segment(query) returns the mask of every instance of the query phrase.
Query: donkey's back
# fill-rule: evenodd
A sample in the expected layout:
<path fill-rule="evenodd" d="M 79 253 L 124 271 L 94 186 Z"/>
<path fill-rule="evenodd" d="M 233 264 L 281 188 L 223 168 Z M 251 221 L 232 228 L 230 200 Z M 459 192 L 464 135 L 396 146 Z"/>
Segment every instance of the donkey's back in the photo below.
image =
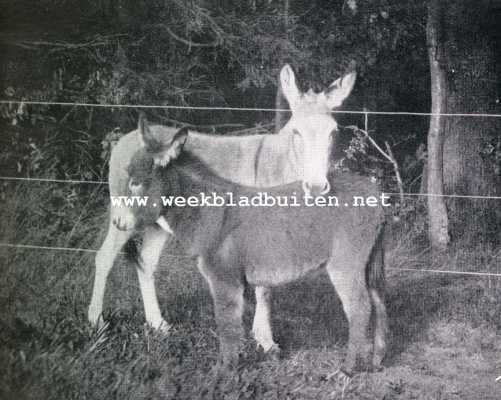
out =
<path fill-rule="evenodd" d="M 289 185 L 285 189 L 266 192 L 266 195 L 276 198 L 289 196 L 290 203 L 286 206 L 258 207 L 239 207 L 227 211 L 226 221 L 229 227 L 222 230 L 230 232 L 225 242 L 231 241 L 231 254 L 229 244 L 222 245 L 226 250 L 220 250 L 224 262 L 239 266 L 249 283 L 257 285 L 273 286 L 285 283 L 299 278 L 312 270 L 330 263 L 334 265 L 345 265 L 357 257 L 361 263 L 367 263 L 383 228 L 384 212 L 380 201 L 378 185 L 367 178 L 351 172 L 337 172 L 329 177 L 333 190 L 323 198 L 304 198 L 299 186 Z M 372 199 L 371 206 L 366 205 L 367 198 Z"/>

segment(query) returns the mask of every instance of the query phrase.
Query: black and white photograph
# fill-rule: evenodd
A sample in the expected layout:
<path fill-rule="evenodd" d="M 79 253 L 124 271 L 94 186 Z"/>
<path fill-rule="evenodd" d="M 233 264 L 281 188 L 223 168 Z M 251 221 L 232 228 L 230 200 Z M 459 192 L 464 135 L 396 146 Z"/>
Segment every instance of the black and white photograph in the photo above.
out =
<path fill-rule="evenodd" d="M 501 388 L 501 0 L 38 0 L 0 0 L 0 400 L 212 400 L 500 400 Z"/>

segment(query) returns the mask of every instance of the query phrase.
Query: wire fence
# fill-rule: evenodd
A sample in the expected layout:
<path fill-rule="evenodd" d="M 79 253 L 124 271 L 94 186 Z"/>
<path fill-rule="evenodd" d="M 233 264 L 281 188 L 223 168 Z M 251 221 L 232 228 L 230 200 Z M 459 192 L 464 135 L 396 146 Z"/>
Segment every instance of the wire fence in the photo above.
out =
<path fill-rule="evenodd" d="M 96 254 L 99 251 L 95 249 L 72 247 L 48 246 L 25 244 L 21 244 L 0 242 L 0 247 L 7 248 L 25 250 L 32 250 L 70 252 L 79 252 Z M 431 269 L 413 268 L 391 267 L 384 267 L 388 270 L 407 272 L 430 273 L 439 274 L 460 275 L 469 276 L 494 277 L 501 278 L 501 273 L 482 272 L 472 271 L 459 271 L 451 270 Z M 181 258 L 192 259 L 193 257 L 187 255 L 162 252 L 162 255 L 174 258 Z M 124 252 L 120 252 L 117 254 L 125 254 Z"/>
<path fill-rule="evenodd" d="M 108 185 L 108 181 L 86 180 L 62 179 L 40 178 L 22 177 L 0 176 L 0 181 L 13 181 L 30 182 L 53 183 L 76 184 Z M 420 197 L 418 196 L 428 197 L 461 198 L 468 199 L 480 199 L 489 200 L 487 199 L 501 200 L 501 196 L 479 195 L 444 194 L 422 193 L 406 193 L 386 192 L 382 192 L 382 194 L 393 196 L 398 196 L 402 195 L 410 197 Z"/>
<path fill-rule="evenodd" d="M 0 100 L 0 104 L 52 105 L 67 107 L 76 107 L 115 108 L 142 109 L 173 109 L 182 110 L 215 111 L 270 112 L 291 112 L 291 109 L 265 108 L 241 107 L 232 107 L 196 106 L 164 105 L 130 104 L 91 103 L 79 102 L 56 102 L 44 101 L 22 100 Z M 381 111 L 359 110 L 332 110 L 331 113 L 336 114 L 374 115 L 431 116 L 462 117 L 501 118 L 501 114 L 489 113 L 442 113 L 420 112 L 396 111 Z"/>
<path fill-rule="evenodd" d="M 175 105 L 115 104 L 108 104 L 76 102 L 58 102 L 23 100 L 0 100 L 0 104 L 38 105 L 72 107 L 120 108 L 137 109 L 167 109 L 213 111 L 271 112 L 290 112 L 290 109 L 264 108 L 236 107 L 184 106 Z M 501 114 L 485 113 L 441 113 L 419 112 L 387 111 L 353 110 L 332 110 L 333 114 L 344 114 L 363 115 L 366 131 L 368 131 L 368 115 L 433 116 L 487 118 L 501 118 Z M 0 247 L 21 250 L 97 253 L 98 250 L 86 248 L 53 246 L 0 242 Z M 469 271 L 462 271 L 431 269 L 391 267 L 387 267 L 388 270 L 407 272 L 443 274 L 470 276 L 493 277 L 501 278 L 501 273 Z M 88 180 L 62 179 L 25 177 L 0 176 L 0 181 L 37 182 L 42 183 L 81 184 L 107 185 L 108 181 Z M 500 200 L 501 196 L 494 196 L 463 194 L 404 193 L 383 192 L 387 195 L 394 195 L 455 198 L 476 199 L 489 199 Z M 190 258 L 189 256 L 163 252 L 166 256 L 182 258 Z"/>

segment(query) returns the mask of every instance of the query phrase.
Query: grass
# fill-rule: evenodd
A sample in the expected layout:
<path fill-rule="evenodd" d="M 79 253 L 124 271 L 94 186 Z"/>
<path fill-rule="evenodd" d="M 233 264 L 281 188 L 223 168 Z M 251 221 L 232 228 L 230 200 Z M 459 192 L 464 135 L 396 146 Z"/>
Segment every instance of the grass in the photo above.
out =
<path fill-rule="evenodd" d="M 161 306 L 165 316 L 175 327 L 167 335 L 161 335 L 145 327 L 141 300 L 133 267 L 120 258 L 112 272 L 105 300 L 107 325 L 96 332 L 87 325 L 86 315 L 94 272 L 93 254 L 9 249 L 1 248 L 0 253 L 0 399 L 193 399 L 208 397 L 213 379 L 212 369 L 217 357 L 217 342 L 211 301 L 206 284 L 189 260 L 164 254 L 157 278 Z M 241 364 L 229 383 L 216 394 L 217 399 L 501 399 L 501 382 L 494 382 L 501 373 L 501 334 L 500 280 L 492 278 L 433 275 L 389 270 L 387 300 L 392 332 L 391 350 L 383 371 L 370 374 L 362 373 L 349 380 L 336 373 L 345 354 L 348 330 L 341 306 L 325 274 L 318 274 L 275 290 L 273 320 L 275 335 L 285 352 L 280 360 L 270 360 L 255 351 L 253 341 L 247 338 Z M 68 189 L 43 185 L 28 187 L 21 185 L 7 191 L 0 229 L 1 241 L 97 248 L 101 239 L 96 233 L 102 229 L 105 207 L 102 193 L 90 191 L 78 194 L 76 201 L 64 202 Z M 466 249 L 460 246 L 439 257 L 433 256 L 416 243 L 422 243 L 416 230 L 394 232 L 387 257 L 389 267 L 436 268 L 445 269 L 495 271 L 500 263 L 501 253 L 483 248 Z M 245 324 L 249 328 L 254 308 L 250 298 L 245 313 Z M 38 200 L 55 198 L 47 203 Z"/>

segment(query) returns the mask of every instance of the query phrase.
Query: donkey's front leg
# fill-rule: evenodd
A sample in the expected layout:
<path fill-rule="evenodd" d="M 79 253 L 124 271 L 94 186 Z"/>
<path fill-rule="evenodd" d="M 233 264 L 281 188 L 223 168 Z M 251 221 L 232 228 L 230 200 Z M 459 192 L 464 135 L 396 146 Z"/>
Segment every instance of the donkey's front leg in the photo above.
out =
<path fill-rule="evenodd" d="M 213 296 L 216 320 L 219 333 L 221 360 L 223 369 L 228 370 L 234 367 L 238 364 L 238 360 L 244 333 L 243 329 L 242 320 L 244 299 L 243 296 L 244 289 L 242 285 L 216 280 L 212 280 Z"/>
<path fill-rule="evenodd" d="M 280 352 L 279 346 L 274 342 L 271 325 L 271 288 L 260 286 L 256 286 L 255 290 L 256 302 L 255 314 L 252 327 L 252 331 L 254 338 L 257 342 L 257 346 L 262 348 L 265 353 L 272 353 L 272 355 Z"/>
<path fill-rule="evenodd" d="M 94 326 L 98 325 L 102 320 L 102 315 L 103 301 L 106 283 L 107 278 L 117 256 L 123 246 L 131 236 L 134 231 L 127 231 L 119 230 L 115 225 L 112 212 L 110 216 L 110 221 L 108 231 L 105 239 L 101 247 L 96 254 L 95 263 L 95 276 L 92 297 L 88 311 L 88 321 Z"/>
<path fill-rule="evenodd" d="M 216 271 L 217 267 L 215 267 L 201 256 L 198 261 L 198 268 L 207 281 L 210 289 L 214 304 L 215 317 L 220 341 L 220 358 L 218 368 L 221 371 L 229 372 L 233 367 L 237 365 L 244 331 L 243 330 L 242 319 L 244 304 L 244 287 L 241 281 L 237 277 Z"/>
<path fill-rule="evenodd" d="M 165 231 L 155 225 L 146 227 L 143 238 L 143 243 L 138 262 L 137 272 L 142 296 L 146 320 L 148 324 L 154 328 L 167 332 L 171 326 L 162 318 L 156 292 L 154 278 L 154 274 L 157 267 L 161 252 L 167 239 L 168 235 Z"/>

